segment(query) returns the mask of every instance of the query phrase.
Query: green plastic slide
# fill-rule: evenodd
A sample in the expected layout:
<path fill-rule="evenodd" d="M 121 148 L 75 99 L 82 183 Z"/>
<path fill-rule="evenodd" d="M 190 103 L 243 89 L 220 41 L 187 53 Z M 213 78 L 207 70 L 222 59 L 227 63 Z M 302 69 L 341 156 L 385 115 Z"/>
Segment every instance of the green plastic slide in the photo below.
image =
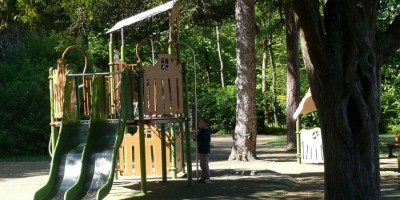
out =
<path fill-rule="evenodd" d="M 131 118 L 133 110 L 132 106 L 131 83 L 132 76 L 130 70 L 126 69 L 122 73 L 121 94 L 121 105 L 120 118 L 117 120 L 107 120 L 107 110 L 105 76 L 95 76 L 93 82 L 92 107 L 91 116 L 85 148 L 80 153 L 81 157 L 74 162 L 79 164 L 80 168 L 75 168 L 72 174 L 78 174 L 67 183 L 61 182 L 62 187 L 58 187 L 57 184 L 61 176 L 68 177 L 66 171 L 62 172 L 60 169 L 71 167 L 71 163 L 56 161 L 57 149 L 62 153 L 62 148 L 58 144 L 68 143 L 72 140 L 74 136 L 65 131 L 66 137 L 62 137 L 63 131 L 62 127 L 60 135 L 57 145 L 55 155 L 52 162 L 52 170 L 51 170 L 48 183 L 40 190 L 35 194 L 35 199 L 103 199 L 109 192 L 112 186 L 117 155 L 119 146 L 121 145 L 125 129 L 127 119 Z M 53 166 L 57 166 L 58 171 L 53 172 Z"/>
<path fill-rule="evenodd" d="M 67 77 L 65 84 L 64 91 L 63 121 L 55 150 L 51 164 L 50 172 L 48 182 L 41 189 L 37 191 L 34 197 L 35 200 L 50 199 L 64 199 L 64 194 L 77 180 L 79 176 L 81 167 L 81 159 L 84 147 L 85 147 L 89 128 L 89 124 L 80 123 L 78 117 L 78 113 L 74 94 L 76 87 L 74 79 L 71 77 Z"/>

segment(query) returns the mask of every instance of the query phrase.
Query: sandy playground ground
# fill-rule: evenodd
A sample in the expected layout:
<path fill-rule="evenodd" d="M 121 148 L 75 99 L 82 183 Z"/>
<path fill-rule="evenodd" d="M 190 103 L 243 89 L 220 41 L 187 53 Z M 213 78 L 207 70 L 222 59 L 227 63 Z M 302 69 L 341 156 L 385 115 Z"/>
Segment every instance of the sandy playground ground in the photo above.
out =
<path fill-rule="evenodd" d="M 324 185 L 324 169 L 323 165 L 301 164 L 296 163 L 295 153 L 289 153 L 280 148 L 273 148 L 264 144 L 268 140 L 273 139 L 277 136 L 258 135 L 257 154 L 259 160 L 252 162 L 227 161 L 231 148 L 232 140 L 231 136 L 217 136 L 213 138 L 212 145 L 213 146 L 210 165 L 212 177 L 212 184 L 198 184 L 194 181 L 193 186 L 188 187 L 185 178 L 170 180 L 166 183 L 162 183 L 160 177 L 148 177 L 148 194 L 144 196 L 140 194 L 140 177 L 121 177 L 114 182 L 111 192 L 105 199 L 223 199 L 323 199 Z M 32 199 L 35 191 L 47 182 L 50 162 L 0 162 L 0 199 L 17 200 Z M 388 159 L 384 157 L 381 160 L 381 183 L 382 199 L 400 199 L 400 175 L 397 171 L 397 159 Z M 193 154 L 193 171 L 195 175 L 196 165 Z"/>

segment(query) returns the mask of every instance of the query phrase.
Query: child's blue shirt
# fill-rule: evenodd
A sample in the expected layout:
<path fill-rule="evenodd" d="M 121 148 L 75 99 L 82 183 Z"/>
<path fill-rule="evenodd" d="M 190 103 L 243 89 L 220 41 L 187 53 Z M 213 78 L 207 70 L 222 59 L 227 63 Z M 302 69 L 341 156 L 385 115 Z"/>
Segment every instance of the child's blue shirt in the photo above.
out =
<path fill-rule="evenodd" d="M 199 130 L 197 138 L 198 148 L 198 153 L 203 154 L 209 154 L 210 152 L 210 147 L 211 137 L 212 131 L 210 127 L 205 127 Z"/>

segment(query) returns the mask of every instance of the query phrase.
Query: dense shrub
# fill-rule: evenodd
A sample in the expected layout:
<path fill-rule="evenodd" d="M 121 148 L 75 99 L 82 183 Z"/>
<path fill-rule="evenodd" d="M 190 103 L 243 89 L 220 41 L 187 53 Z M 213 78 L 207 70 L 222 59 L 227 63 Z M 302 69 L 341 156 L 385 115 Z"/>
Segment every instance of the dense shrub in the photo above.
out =
<path fill-rule="evenodd" d="M 37 34 L 31 34 L 26 41 L 22 41 L 17 50 L 15 62 L 5 63 L 0 63 L 0 152 L 0 156 L 10 156 L 45 153 L 47 150 L 47 144 L 49 137 L 49 107 L 48 74 L 48 68 L 56 63 L 56 59 L 60 54 L 53 49 L 57 44 L 57 39 L 49 37 L 42 32 Z"/>
<path fill-rule="evenodd" d="M 381 106 L 382 104 L 381 111 L 381 117 L 379 127 L 381 133 L 386 133 L 391 132 L 391 130 L 400 125 L 400 77 L 399 73 L 400 67 L 400 53 L 397 53 L 386 63 L 382 69 L 382 89 Z"/>
<path fill-rule="evenodd" d="M 198 114 L 200 118 L 206 118 L 210 119 L 214 131 L 222 133 L 233 133 L 235 128 L 236 112 L 236 90 L 234 85 L 229 85 L 224 88 L 218 87 L 213 86 L 215 85 L 207 84 L 200 88 L 198 95 Z M 259 90 L 257 93 L 257 133 L 265 133 L 266 131 L 264 106 L 262 102 L 264 97 L 269 93 L 263 94 Z M 272 120 L 272 116 L 267 116 L 270 123 Z M 283 114 L 279 114 L 281 120 L 283 120 L 284 116 Z M 281 108 L 278 110 L 282 110 Z"/>
<path fill-rule="evenodd" d="M 210 119 L 214 131 L 227 133 L 231 133 L 234 129 L 235 126 L 236 96 L 235 86 L 228 86 L 225 88 L 216 87 L 211 85 L 206 85 L 200 89 L 198 95 L 198 116 L 202 118 L 206 118 Z"/>

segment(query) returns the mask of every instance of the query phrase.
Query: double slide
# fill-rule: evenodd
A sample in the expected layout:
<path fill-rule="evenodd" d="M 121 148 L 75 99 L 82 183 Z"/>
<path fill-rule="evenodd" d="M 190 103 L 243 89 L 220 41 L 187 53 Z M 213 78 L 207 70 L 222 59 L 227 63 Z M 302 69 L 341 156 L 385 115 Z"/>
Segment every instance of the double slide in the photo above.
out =
<path fill-rule="evenodd" d="M 76 87 L 74 77 L 67 77 L 64 89 L 64 96 L 63 119 L 51 165 L 49 178 L 45 186 L 37 191 L 34 198 L 36 200 L 59 199 L 103 199 L 109 192 L 112 186 L 118 149 L 122 142 L 125 130 L 126 121 L 132 113 L 131 80 L 131 73 L 127 70 L 123 71 L 121 83 L 121 105 L 120 118 L 115 120 L 107 120 L 107 113 L 105 81 L 105 76 L 95 76 L 93 80 L 92 108 L 90 121 L 80 121 L 74 94 Z"/>

